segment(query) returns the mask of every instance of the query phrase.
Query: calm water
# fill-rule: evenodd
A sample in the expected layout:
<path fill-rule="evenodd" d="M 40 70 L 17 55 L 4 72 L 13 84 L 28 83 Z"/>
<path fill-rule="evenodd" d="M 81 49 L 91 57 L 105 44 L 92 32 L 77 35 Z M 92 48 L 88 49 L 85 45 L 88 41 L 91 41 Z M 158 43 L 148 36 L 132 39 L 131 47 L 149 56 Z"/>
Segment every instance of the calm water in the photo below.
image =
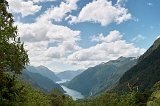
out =
<path fill-rule="evenodd" d="M 61 86 L 64 90 L 65 92 L 66 90 L 66 94 L 70 95 L 74 100 L 81 99 L 85 98 L 84 97 L 81 93 L 75 90 L 71 89 L 68 88 L 62 85 Z M 56 82 L 59 83 L 63 83 L 70 80 L 63 80 L 61 81 Z"/>

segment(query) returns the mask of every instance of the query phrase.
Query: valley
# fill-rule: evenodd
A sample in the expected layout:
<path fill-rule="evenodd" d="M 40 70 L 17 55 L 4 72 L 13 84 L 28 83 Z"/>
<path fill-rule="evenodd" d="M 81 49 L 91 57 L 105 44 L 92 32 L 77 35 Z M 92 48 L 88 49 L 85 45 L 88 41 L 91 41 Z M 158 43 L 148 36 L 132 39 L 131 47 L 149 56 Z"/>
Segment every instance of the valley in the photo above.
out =
<path fill-rule="evenodd" d="M 160 0 L 0 0 L 0 106 L 160 106 L 160 20 L 159 22 L 160 16 L 159 12 L 160 8 Z"/>

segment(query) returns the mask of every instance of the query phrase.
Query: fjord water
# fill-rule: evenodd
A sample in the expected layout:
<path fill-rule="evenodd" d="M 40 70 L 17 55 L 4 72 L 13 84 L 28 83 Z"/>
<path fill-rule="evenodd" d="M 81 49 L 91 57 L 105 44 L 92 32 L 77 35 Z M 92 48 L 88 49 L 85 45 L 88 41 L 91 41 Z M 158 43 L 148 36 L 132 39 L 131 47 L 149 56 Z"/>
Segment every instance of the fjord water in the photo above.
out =
<path fill-rule="evenodd" d="M 71 96 L 74 100 L 81 99 L 85 98 L 84 97 L 81 93 L 75 90 L 67 88 L 66 86 L 61 85 L 61 86 L 64 90 L 65 91 L 67 92 L 64 94 L 67 94 Z M 55 83 L 60 83 L 58 84 L 63 83 L 70 80 L 64 79 Z"/>

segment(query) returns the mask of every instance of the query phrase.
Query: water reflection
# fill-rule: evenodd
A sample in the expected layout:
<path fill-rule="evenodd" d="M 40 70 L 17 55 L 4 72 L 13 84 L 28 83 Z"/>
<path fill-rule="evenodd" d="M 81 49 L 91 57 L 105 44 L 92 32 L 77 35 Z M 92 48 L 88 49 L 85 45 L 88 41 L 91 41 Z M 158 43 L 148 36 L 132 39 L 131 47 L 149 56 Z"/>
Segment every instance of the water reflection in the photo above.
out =
<path fill-rule="evenodd" d="M 66 94 L 70 95 L 74 100 L 81 99 L 85 98 L 84 97 L 81 93 L 75 90 L 71 89 L 68 88 L 62 85 L 61 86 L 64 90 L 65 92 L 66 90 Z M 70 81 L 66 79 L 56 82 L 59 83 L 63 83 L 67 81 Z"/>

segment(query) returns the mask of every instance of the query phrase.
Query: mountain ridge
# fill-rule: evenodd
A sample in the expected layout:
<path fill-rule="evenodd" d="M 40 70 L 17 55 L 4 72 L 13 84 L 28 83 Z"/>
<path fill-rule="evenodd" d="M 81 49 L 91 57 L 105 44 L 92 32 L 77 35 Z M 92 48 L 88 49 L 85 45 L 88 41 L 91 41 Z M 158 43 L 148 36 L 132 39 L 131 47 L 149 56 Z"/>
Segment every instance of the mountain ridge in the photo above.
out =
<path fill-rule="evenodd" d="M 121 78 L 118 85 L 115 89 L 118 91 L 120 91 L 129 90 L 128 85 L 129 83 L 132 88 L 135 86 L 137 86 L 139 91 L 142 92 L 144 92 L 150 89 L 156 82 L 160 80 L 160 48 L 160 38 L 158 38 L 153 44 L 138 60 L 137 64 L 125 73 Z"/>
<path fill-rule="evenodd" d="M 27 70 L 26 70 L 22 72 L 22 80 L 26 81 L 27 82 L 35 88 L 37 88 L 45 92 L 50 92 L 54 89 L 58 89 L 62 92 L 64 92 L 63 88 L 58 84 L 57 84 L 48 78 L 41 75 L 42 74 L 37 73 L 33 73 Z"/>
<path fill-rule="evenodd" d="M 71 80 L 78 75 L 84 71 L 82 70 L 77 70 L 75 71 L 70 70 L 62 72 L 55 74 L 62 80 L 64 79 Z"/>
<path fill-rule="evenodd" d="M 86 96 L 95 95 L 98 93 L 108 89 L 111 89 L 117 82 L 125 71 L 127 71 L 132 66 L 136 64 L 136 59 L 132 57 L 127 58 L 125 57 L 121 57 L 116 60 L 112 60 L 106 63 L 103 63 L 98 65 L 94 67 L 91 67 L 86 70 L 79 75 L 74 78 L 69 82 L 67 82 L 66 86 L 72 89 L 76 90 L 80 92 L 84 95 Z M 119 67 L 123 66 L 122 67 L 122 68 Z M 108 86 L 109 85 L 111 86 Z"/>
<path fill-rule="evenodd" d="M 27 66 L 26 69 L 31 72 L 34 73 L 36 73 L 41 74 L 41 75 L 50 79 L 54 82 L 60 81 L 60 78 L 57 77 L 54 72 L 50 70 L 46 67 L 41 65 L 41 66 L 36 67 L 32 66 Z"/>

